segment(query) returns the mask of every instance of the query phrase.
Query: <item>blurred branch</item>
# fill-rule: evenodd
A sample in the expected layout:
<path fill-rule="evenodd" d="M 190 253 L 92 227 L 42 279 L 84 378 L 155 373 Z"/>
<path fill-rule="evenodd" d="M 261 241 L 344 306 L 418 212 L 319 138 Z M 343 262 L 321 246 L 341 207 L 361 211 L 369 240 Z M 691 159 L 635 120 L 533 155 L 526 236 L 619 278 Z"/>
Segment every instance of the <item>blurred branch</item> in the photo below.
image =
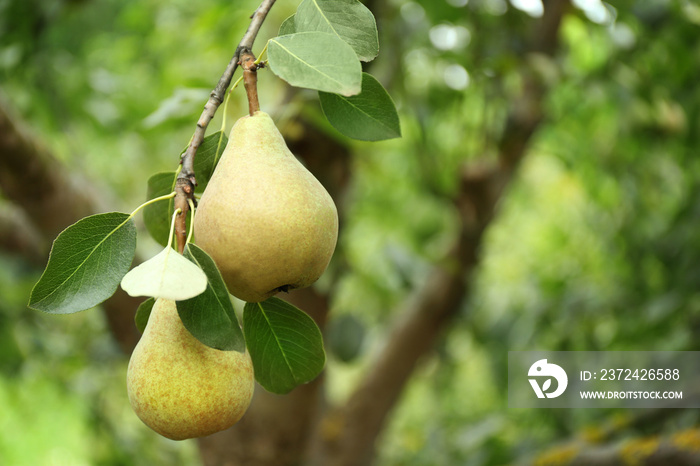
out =
<path fill-rule="evenodd" d="M 64 229 L 81 218 L 104 209 L 97 202 L 103 196 L 86 180 L 79 180 L 74 172 L 70 172 L 43 146 L 38 143 L 36 138 L 21 125 L 18 118 L 9 112 L 9 104 L 0 98 L 0 186 L 5 196 L 24 211 L 42 237 L 42 243 L 33 242 L 31 246 L 40 247 L 40 251 L 25 248 L 22 253 L 30 263 L 37 254 L 45 254 L 46 246 Z M 102 303 L 111 331 L 125 353 L 130 353 L 140 337 L 132 320 L 140 300 L 130 297 L 119 288 L 113 297 Z"/>
<path fill-rule="evenodd" d="M 671 438 L 665 440 L 654 437 L 640 438 L 629 437 L 641 433 L 664 431 L 666 425 L 672 425 L 673 418 L 687 414 L 684 406 L 696 403 L 700 400 L 700 392 L 693 391 L 681 400 L 671 400 L 662 407 L 650 409 L 628 410 L 616 415 L 609 421 L 603 424 L 599 423 L 581 430 L 576 437 L 553 446 L 529 458 L 518 462 L 519 465 L 547 465 L 557 458 L 562 466 L 571 464 L 578 465 L 590 464 L 594 465 L 621 464 L 623 459 L 636 458 L 634 464 L 644 465 L 667 464 L 700 464 L 700 430 L 694 429 L 678 432 Z M 669 439 L 672 447 L 677 447 L 679 451 L 669 447 Z M 683 462 L 689 457 L 693 463 Z M 619 441 L 624 435 L 629 438 Z M 645 452 L 643 459 L 638 456 Z M 690 453 L 691 457 L 684 454 Z"/>
<path fill-rule="evenodd" d="M 610 441 L 632 431 L 642 432 L 657 431 L 675 417 L 685 414 L 683 407 L 689 404 L 697 404 L 700 400 L 700 392 L 694 391 L 684 393 L 684 399 L 680 400 L 671 400 L 662 407 L 650 409 L 636 410 L 632 416 L 626 411 L 624 416 L 615 417 L 613 420 L 602 426 L 585 430 L 583 437 L 591 442 L 600 443 L 606 441 Z"/>
<path fill-rule="evenodd" d="M 205 133 L 209 123 L 213 119 L 218 108 L 222 103 L 233 76 L 240 63 L 241 56 L 246 53 L 251 53 L 254 42 L 261 27 L 270 9 L 274 4 L 276 0 L 263 0 L 251 17 L 251 22 L 245 34 L 239 43 L 233 56 L 216 86 L 212 92 L 196 125 L 195 131 L 191 141 L 181 159 L 182 169 L 178 175 L 175 189 L 177 193 L 174 202 L 174 209 L 181 208 L 181 214 L 177 217 L 176 228 L 176 235 L 180 252 L 184 249 L 187 232 L 185 222 L 189 208 L 188 199 L 194 200 L 194 189 L 197 184 L 194 169 L 194 160 L 197 150 L 204 139 Z"/>
<path fill-rule="evenodd" d="M 419 360 L 432 349 L 449 321 L 458 311 L 468 292 L 468 280 L 479 261 L 478 253 L 483 233 L 493 218 L 497 203 L 525 152 L 532 135 L 542 119 L 542 100 L 545 90 L 543 83 L 535 73 L 525 68 L 522 78 L 524 83 L 522 94 L 514 100 L 506 122 L 506 127 L 498 144 L 499 162 L 498 166 L 470 167 L 461 172 L 459 190 L 454 200 L 459 212 L 460 230 L 454 246 L 442 263 L 434 268 L 423 287 L 413 295 L 399 316 L 385 346 L 346 405 L 330 413 L 319 427 L 318 439 L 321 443 L 313 454 L 313 463 L 327 465 L 348 465 L 371 464 L 374 455 L 376 439 L 381 432 L 386 418 L 396 403 Z M 546 1 L 544 16 L 536 26 L 530 52 L 539 54 L 552 55 L 556 49 L 556 40 L 561 20 L 568 5 L 564 0 Z"/>
<path fill-rule="evenodd" d="M 535 466 L 557 465 L 562 466 L 615 466 L 623 464 L 632 464 L 640 466 L 688 466 L 700 464 L 700 429 L 696 428 L 678 432 L 667 436 L 652 436 L 640 438 L 628 439 L 614 445 L 593 445 L 582 442 L 572 443 L 550 449 L 540 455 L 532 461 L 525 463 Z"/>
<path fill-rule="evenodd" d="M 19 118 L 10 112 L 8 103 L 0 97 L 0 187 L 7 198 L 23 209 L 29 218 L 45 237 L 51 239 L 76 220 L 94 212 L 95 193 L 90 191 L 86 182 L 72 174 L 31 134 L 20 124 Z"/>
<path fill-rule="evenodd" d="M 36 267 L 42 267 L 45 263 L 47 250 L 46 243 L 23 211 L 16 206 L 8 202 L 0 202 L 0 249 L 21 257 Z"/>

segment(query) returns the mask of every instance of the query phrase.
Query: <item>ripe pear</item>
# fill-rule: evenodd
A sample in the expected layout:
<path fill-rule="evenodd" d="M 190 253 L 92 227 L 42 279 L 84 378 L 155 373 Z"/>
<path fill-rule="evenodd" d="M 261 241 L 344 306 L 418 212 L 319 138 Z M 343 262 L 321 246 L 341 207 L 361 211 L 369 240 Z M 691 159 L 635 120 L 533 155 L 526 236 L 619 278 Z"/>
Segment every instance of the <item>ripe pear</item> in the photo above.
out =
<path fill-rule="evenodd" d="M 254 376 L 251 358 L 247 352 L 216 350 L 201 343 L 184 327 L 177 312 L 175 301 L 159 298 L 153 306 L 147 326 L 130 359 L 127 374 L 127 389 L 131 406 L 140 419 L 152 429 L 165 437 L 176 440 L 206 436 L 230 427 L 242 417 L 251 402 L 254 386 Z"/>
<path fill-rule="evenodd" d="M 263 112 L 258 111 L 237 121 L 232 129 L 228 144 L 202 196 L 195 214 L 194 226 L 196 243 L 214 259 L 231 293 L 244 301 L 257 302 L 265 300 L 278 292 L 309 286 L 318 279 L 327 267 L 335 248 L 338 231 L 338 216 L 333 200 L 321 184 L 292 154 L 270 116 Z"/>

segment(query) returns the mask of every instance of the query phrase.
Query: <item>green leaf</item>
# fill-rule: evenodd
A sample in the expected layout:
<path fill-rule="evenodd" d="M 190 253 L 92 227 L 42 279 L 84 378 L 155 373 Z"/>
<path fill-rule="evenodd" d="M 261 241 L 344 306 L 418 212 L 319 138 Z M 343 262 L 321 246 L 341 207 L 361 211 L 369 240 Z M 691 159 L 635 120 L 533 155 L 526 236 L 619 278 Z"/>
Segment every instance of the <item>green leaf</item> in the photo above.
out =
<path fill-rule="evenodd" d="M 137 309 L 135 316 L 135 323 L 138 330 L 142 333 L 144 332 L 150 316 L 150 314 L 155 303 L 155 298 L 151 297 L 142 302 Z"/>
<path fill-rule="evenodd" d="M 135 255 L 136 241 L 136 228 L 132 218 L 127 214 L 116 212 L 110 212 L 86 217 L 64 230 L 54 241 L 47 266 L 42 276 L 32 290 L 28 306 L 33 309 L 56 314 L 66 314 L 85 310 L 100 304 L 114 293 L 121 279 L 127 272 Z"/>
<path fill-rule="evenodd" d="M 233 350 L 245 353 L 245 340 L 238 321 L 226 286 L 221 275 L 212 258 L 200 248 L 190 242 L 184 252 L 184 256 L 203 270 L 206 275 L 208 283 L 205 291 L 196 297 L 182 301 L 177 301 L 177 309 L 184 326 L 200 341 L 206 345 L 219 350 Z"/>
<path fill-rule="evenodd" d="M 162 252 L 131 270 L 121 281 L 122 288 L 131 296 L 146 296 L 169 299 L 177 301 L 191 298 L 204 292 L 207 286 L 207 276 L 199 267 L 183 257 L 170 247 L 166 247 Z"/>
<path fill-rule="evenodd" d="M 194 167 L 196 179 L 198 184 L 196 188 L 196 192 L 201 192 L 205 189 L 224 150 L 228 142 L 228 138 L 221 130 L 209 136 L 205 137 L 202 143 L 198 149 L 194 161 Z"/>
<path fill-rule="evenodd" d="M 390 96 L 380 83 L 373 76 L 363 72 L 362 83 L 362 92 L 357 95 L 348 97 L 323 92 L 319 92 L 319 96 L 322 110 L 333 127 L 346 136 L 355 139 L 369 141 L 377 141 L 400 137 L 401 133 L 400 124 L 396 108 Z"/>
<path fill-rule="evenodd" d="M 286 35 L 288 34 L 292 34 L 296 32 L 295 23 L 295 15 L 291 15 L 291 16 L 284 20 L 280 26 L 278 33 L 278 36 Z"/>
<path fill-rule="evenodd" d="M 372 12 L 365 6 L 357 0 L 304 0 L 298 7 L 295 19 L 295 32 L 308 32 L 312 31 L 332 33 L 350 45 L 356 53 L 360 60 L 367 62 L 373 60 L 377 55 L 379 50 L 377 26 Z"/>
<path fill-rule="evenodd" d="M 268 391 L 279 394 L 287 393 L 300 384 L 308 383 L 319 375 L 325 365 L 325 355 L 321 333 L 313 320 L 306 314 L 289 303 L 274 297 L 259 303 L 246 303 L 244 310 L 244 329 L 247 345 L 253 362 L 256 380 Z"/>
<path fill-rule="evenodd" d="M 163 246 L 167 245 L 172 214 L 174 211 L 174 199 L 169 199 L 151 204 L 147 206 L 143 209 L 144 223 L 149 233 L 157 242 Z M 164 173 L 158 173 L 150 177 L 148 181 L 147 196 L 147 200 L 153 199 L 173 192 L 175 188 L 176 172 L 166 172 Z"/>
<path fill-rule="evenodd" d="M 268 55 L 270 67 L 275 74 L 294 86 L 341 94 L 347 96 L 359 93 L 361 89 L 362 74 L 360 61 L 351 47 L 337 36 L 333 34 L 321 32 L 305 32 L 280 36 L 269 40 Z"/>

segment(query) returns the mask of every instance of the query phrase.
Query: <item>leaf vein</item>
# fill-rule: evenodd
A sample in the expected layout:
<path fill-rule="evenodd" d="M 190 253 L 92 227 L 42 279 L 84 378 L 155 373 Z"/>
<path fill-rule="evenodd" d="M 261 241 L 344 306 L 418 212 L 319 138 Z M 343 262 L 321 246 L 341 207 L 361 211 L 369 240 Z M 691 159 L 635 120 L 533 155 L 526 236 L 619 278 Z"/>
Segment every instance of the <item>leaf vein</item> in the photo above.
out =
<path fill-rule="evenodd" d="M 83 266 L 90 258 L 101 245 L 111 237 L 114 233 L 125 225 L 131 218 L 129 215 L 126 220 L 125 220 L 95 245 L 87 256 L 74 270 L 67 278 L 57 285 L 53 291 L 38 301 L 32 304 L 38 305 L 44 302 L 58 291 L 59 291 L 60 287 L 69 281 Z M 91 248 L 86 248 L 80 252 L 82 252 Z M 78 255 L 77 253 L 71 257 Z"/>
<path fill-rule="evenodd" d="M 274 328 L 271 324 L 269 317 L 260 303 L 257 304 L 270 329 L 271 333 L 275 340 L 279 348 L 286 365 L 293 377 L 296 381 L 297 378 L 291 365 L 277 335 Z"/>
<path fill-rule="evenodd" d="M 291 52 L 288 48 L 284 47 L 279 41 L 270 40 L 283 49 L 292 57 L 296 59 L 301 63 L 311 69 L 317 72 L 328 79 L 344 87 L 344 84 L 331 76 L 321 71 L 320 67 L 315 67 L 305 61 L 300 57 Z M 326 67 L 335 66 L 340 66 L 338 65 L 331 65 Z"/>

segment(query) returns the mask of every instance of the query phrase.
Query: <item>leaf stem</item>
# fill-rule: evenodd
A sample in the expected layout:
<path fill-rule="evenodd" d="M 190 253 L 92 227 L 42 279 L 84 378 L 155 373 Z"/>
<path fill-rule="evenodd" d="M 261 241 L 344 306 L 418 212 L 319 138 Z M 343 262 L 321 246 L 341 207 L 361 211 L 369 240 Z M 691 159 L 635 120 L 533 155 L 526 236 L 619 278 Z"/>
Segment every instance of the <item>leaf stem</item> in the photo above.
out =
<path fill-rule="evenodd" d="M 217 164 L 219 155 L 221 152 L 221 147 L 226 126 L 227 112 L 228 103 L 229 103 L 232 91 L 238 86 L 243 79 L 242 75 L 233 85 L 227 94 L 226 98 L 224 102 L 224 106 L 222 118 L 221 130 L 220 131 L 221 133 L 218 139 L 217 148 L 215 154 L 214 167 Z"/>
<path fill-rule="evenodd" d="M 263 49 L 259 54 L 258 58 L 257 59 L 254 63 L 255 65 L 259 65 L 263 60 L 262 59 L 263 56 L 267 51 L 269 43 L 269 40 L 268 40 L 265 45 Z"/>
<path fill-rule="evenodd" d="M 190 243 L 192 241 L 193 233 L 194 219 L 195 211 L 195 207 L 194 202 L 190 199 L 188 202 L 190 208 L 191 214 L 190 226 L 189 233 L 187 238 L 186 243 Z"/>
<path fill-rule="evenodd" d="M 173 214 L 169 234 L 168 242 L 166 248 L 171 248 L 173 240 L 176 220 L 178 216 L 181 212 L 181 211 L 178 207 Z"/>
<path fill-rule="evenodd" d="M 150 200 L 142 204 L 138 207 L 130 214 L 129 219 L 133 218 L 138 212 L 149 205 L 150 205 L 156 202 L 168 199 L 171 199 L 175 197 L 176 193 L 175 191 L 172 192 L 166 195 L 160 196 L 156 198 Z"/>
<path fill-rule="evenodd" d="M 240 76 L 234 84 L 232 85 L 231 90 L 231 91 L 235 89 L 243 80 L 243 76 Z"/>

